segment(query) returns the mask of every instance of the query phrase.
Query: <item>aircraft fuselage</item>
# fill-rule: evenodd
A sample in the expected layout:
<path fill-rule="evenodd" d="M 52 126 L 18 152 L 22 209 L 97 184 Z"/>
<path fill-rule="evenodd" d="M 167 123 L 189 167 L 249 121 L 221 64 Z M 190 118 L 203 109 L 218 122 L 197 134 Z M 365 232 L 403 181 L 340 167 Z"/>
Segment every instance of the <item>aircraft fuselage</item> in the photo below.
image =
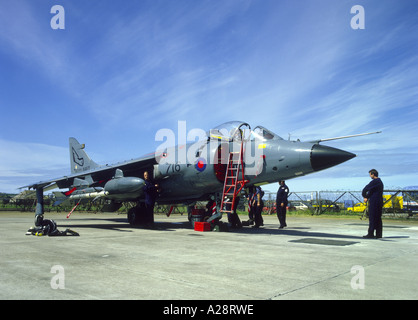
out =
<path fill-rule="evenodd" d="M 271 183 L 301 176 L 331 167 L 348 160 L 355 156 L 354 154 L 341 150 L 313 143 L 296 141 L 278 140 L 263 141 L 257 140 L 251 140 L 244 143 L 243 159 L 245 166 L 245 179 L 249 181 L 247 186 Z M 167 202 L 180 201 L 185 198 L 203 198 L 209 194 L 222 192 L 228 160 L 229 151 L 233 142 L 220 142 L 216 144 L 207 142 L 196 154 L 194 159 L 188 163 L 160 163 L 154 166 L 154 178 L 161 188 L 158 202 Z M 194 146 L 190 144 L 183 147 L 188 150 Z"/>

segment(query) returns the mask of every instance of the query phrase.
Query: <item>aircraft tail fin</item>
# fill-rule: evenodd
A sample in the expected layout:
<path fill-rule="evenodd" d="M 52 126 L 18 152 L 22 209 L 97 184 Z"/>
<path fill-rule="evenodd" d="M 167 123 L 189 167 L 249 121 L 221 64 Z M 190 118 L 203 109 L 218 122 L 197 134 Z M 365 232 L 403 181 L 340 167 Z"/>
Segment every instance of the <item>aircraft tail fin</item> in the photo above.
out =
<path fill-rule="evenodd" d="M 69 148 L 70 156 L 71 172 L 72 174 L 90 170 L 95 168 L 99 166 L 97 163 L 92 160 L 84 150 L 85 146 L 84 144 L 80 144 L 75 138 L 69 137 Z"/>

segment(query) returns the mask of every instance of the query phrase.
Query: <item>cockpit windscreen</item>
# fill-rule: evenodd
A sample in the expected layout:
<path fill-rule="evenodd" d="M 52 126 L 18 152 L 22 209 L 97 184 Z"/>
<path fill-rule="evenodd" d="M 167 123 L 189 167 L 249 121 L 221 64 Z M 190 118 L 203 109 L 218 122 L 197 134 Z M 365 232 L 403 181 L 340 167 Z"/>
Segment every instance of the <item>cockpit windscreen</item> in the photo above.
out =
<path fill-rule="evenodd" d="M 283 138 L 282 138 L 271 131 L 261 126 L 257 126 L 252 132 L 251 138 L 252 140 L 258 138 L 256 139 L 267 140 L 283 140 Z"/>

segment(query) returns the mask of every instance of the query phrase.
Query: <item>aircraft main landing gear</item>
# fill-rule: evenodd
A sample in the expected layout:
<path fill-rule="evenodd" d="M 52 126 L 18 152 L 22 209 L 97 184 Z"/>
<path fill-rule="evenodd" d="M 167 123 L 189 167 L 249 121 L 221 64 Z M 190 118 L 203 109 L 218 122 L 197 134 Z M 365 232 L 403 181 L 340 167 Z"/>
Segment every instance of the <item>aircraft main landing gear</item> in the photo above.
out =
<path fill-rule="evenodd" d="M 127 213 L 127 218 L 130 225 L 133 226 L 144 225 L 151 224 L 155 221 L 153 221 L 153 216 L 147 216 L 147 211 L 144 203 L 138 203 L 137 206 L 130 208 Z"/>

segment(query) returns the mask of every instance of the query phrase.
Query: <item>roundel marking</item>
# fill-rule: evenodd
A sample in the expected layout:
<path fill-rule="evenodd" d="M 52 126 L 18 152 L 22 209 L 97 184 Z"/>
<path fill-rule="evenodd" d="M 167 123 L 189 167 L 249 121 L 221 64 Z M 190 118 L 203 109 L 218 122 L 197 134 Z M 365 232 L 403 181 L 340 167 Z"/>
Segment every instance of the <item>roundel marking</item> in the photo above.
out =
<path fill-rule="evenodd" d="M 206 169 L 207 163 L 206 165 L 206 160 L 203 158 L 198 158 L 195 164 L 195 168 L 200 172 L 202 172 Z"/>

